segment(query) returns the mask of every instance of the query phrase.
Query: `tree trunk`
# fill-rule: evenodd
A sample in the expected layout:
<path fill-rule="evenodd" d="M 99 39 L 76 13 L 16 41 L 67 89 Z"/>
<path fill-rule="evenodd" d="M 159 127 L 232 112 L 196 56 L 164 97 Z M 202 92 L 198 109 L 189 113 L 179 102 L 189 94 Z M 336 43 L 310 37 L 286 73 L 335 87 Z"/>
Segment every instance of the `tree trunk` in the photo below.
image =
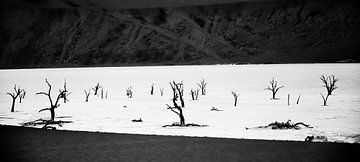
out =
<path fill-rule="evenodd" d="M 273 92 L 273 96 L 272 94 L 273 97 L 271 98 L 275 100 L 275 94 L 277 94 Z"/>
<path fill-rule="evenodd" d="M 15 99 L 13 99 L 12 104 L 11 112 L 14 112 L 15 103 Z"/>
<path fill-rule="evenodd" d="M 235 98 L 235 102 L 234 105 L 236 108 L 237 104 L 237 98 Z"/>
<path fill-rule="evenodd" d="M 55 109 L 53 108 L 50 109 L 51 117 L 51 121 L 54 121 L 55 115 Z"/>

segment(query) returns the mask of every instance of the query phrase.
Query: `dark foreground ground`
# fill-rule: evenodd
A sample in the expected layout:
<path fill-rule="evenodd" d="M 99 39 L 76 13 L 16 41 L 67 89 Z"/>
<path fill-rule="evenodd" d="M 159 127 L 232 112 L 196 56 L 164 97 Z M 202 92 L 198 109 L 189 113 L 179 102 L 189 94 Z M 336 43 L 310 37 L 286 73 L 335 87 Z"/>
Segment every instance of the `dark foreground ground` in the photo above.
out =
<path fill-rule="evenodd" d="M 105 161 L 357 161 L 359 157 L 357 156 L 360 145 L 356 144 L 328 143 L 315 143 L 280 141 L 248 140 L 236 139 L 204 138 L 160 136 L 123 134 L 101 133 L 45 130 L 39 129 L 8 126 L 0 126 L 0 161 Z"/>

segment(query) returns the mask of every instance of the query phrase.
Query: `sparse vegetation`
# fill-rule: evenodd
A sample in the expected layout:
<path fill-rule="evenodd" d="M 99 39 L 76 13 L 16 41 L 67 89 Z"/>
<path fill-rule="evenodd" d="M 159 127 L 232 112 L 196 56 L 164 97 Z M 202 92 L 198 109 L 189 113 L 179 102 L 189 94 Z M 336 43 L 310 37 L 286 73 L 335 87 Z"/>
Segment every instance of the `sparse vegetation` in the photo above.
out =
<path fill-rule="evenodd" d="M 265 90 L 269 90 L 272 91 L 272 99 L 275 100 L 276 98 L 276 93 L 277 93 L 279 89 L 283 88 L 285 86 L 278 86 L 277 82 L 273 77 L 272 80 L 270 82 L 270 86 L 265 89 Z"/>

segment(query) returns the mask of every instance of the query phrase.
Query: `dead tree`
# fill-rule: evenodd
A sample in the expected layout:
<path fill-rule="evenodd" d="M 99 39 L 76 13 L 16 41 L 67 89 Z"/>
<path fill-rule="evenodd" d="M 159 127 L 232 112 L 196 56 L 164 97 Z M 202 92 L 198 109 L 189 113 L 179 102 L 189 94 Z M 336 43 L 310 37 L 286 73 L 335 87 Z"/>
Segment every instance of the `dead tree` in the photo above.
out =
<path fill-rule="evenodd" d="M 151 88 L 150 94 L 153 95 L 154 91 L 154 83 L 153 85 L 152 83 Z"/>
<path fill-rule="evenodd" d="M 129 97 L 127 98 L 132 98 L 133 97 L 133 93 L 132 88 L 131 86 L 126 89 L 126 95 Z"/>
<path fill-rule="evenodd" d="M 200 89 L 196 89 L 196 90 L 191 89 L 190 93 L 192 98 L 192 100 L 198 100 L 198 97 Z"/>
<path fill-rule="evenodd" d="M 289 106 L 290 104 L 290 92 L 288 95 L 288 99 L 287 102 Z"/>
<path fill-rule="evenodd" d="M 171 83 L 170 81 L 170 85 L 174 93 L 175 92 L 177 93 L 181 103 L 181 107 L 185 107 L 185 104 L 183 98 L 183 93 L 184 89 L 183 82 L 177 83 L 174 81 Z"/>
<path fill-rule="evenodd" d="M 207 84 L 203 78 L 201 81 L 200 79 L 200 83 L 197 83 L 197 84 L 201 90 L 201 94 L 204 95 L 206 95 L 206 87 L 208 83 Z"/>
<path fill-rule="evenodd" d="M 301 95 L 299 95 L 297 100 L 296 104 L 299 104 L 300 99 Z"/>
<path fill-rule="evenodd" d="M 36 93 L 36 95 L 40 95 L 40 94 L 44 95 L 48 97 L 50 103 L 50 107 L 39 110 L 39 112 L 46 111 L 44 110 L 49 110 L 51 114 L 51 120 L 49 121 L 54 121 L 55 115 L 55 109 L 59 107 L 60 106 L 59 101 L 59 100 L 65 96 L 66 92 L 65 90 L 59 90 L 59 93 L 54 103 L 51 97 L 51 92 L 52 88 L 51 84 L 47 81 L 47 79 L 45 80 L 48 86 L 49 87 L 48 92 L 40 92 Z"/>
<path fill-rule="evenodd" d="M 11 112 L 14 112 L 15 102 L 17 98 L 21 93 L 21 90 L 19 86 L 18 88 L 15 84 L 14 87 L 14 91 L 16 92 L 10 93 L 6 93 L 12 97 L 12 101 Z"/>
<path fill-rule="evenodd" d="M 164 89 L 162 88 L 160 88 L 160 92 L 161 98 L 163 95 Z"/>
<path fill-rule="evenodd" d="M 63 90 L 59 90 L 59 92 L 64 91 L 64 95 L 63 93 L 64 96 L 62 97 L 65 104 L 68 100 L 69 101 L 67 97 L 67 96 L 71 94 L 71 92 L 68 92 L 66 82 L 66 78 L 64 84 L 64 89 Z"/>
<path fill-rule="evenodd" d="M 103 87 L 99 85 L 101 84 L 97 83 L 97 85 L 93 88 L 92 88 L 94 91 L 94 95 L 97 96 L 98 90 Z"/>
<path fill-rule="evenodd" d="M 25 89 L 21 89 L 20 91 L 21 91 L 19 95 L 19 103 L 22 103 L 22 100 L 24 100 L 26 95 L 26 93 Z"/>
<path fill-rule="evenodd" d="M 340 80 L 341 79 L 339 79 L 333 75 L 327 77 L 326 78 L 323 74 L 320 78 L 323 84 L 323 87 L 325 87 L 327 91 L 327 95 L 332 95 L 332 92 L 336 89 L 338 88 L 336 84 L 336 82 Z"/>
<path fill-rule="evenodd" d="M 84 90 L 86 99 L 85 98 L 85 102 L 88 102 L 89 98 L 90 92 L 91 89 L 87 90 L 89 91 Z"/>
<path fill-rule="evenodd" d="M 238 94 L 234 91 L 230 92 L 233 94 L 234 100 L 234 106 L 237 106 L 237 102 L 239 95 L 240 94 Z"/>
<path fill-rule="evenodd" d="M 282 86 L 278 87 L 277 81 L 273 78 L 270 82 L 270 86 L 265 89 L 265 90 L 269 90 L 272 91 L 272 99 L 274 99 L 275 101 L 276 97 L 275 96 L 279 89 L 283 88 L 285 86 Z"/>
<path fill-rule="evenodd" d="M 108 91 L 106 91 L 105 98 L 106 100 L 108 97 Z"/>
<path fill-rule="evenodd" d="M 323 100 L 323 106 L 327 106 L 327 102 L 329 95 L 328 93 L 325 97 L 321 92 L 320 94 Z"/>
<path fill-rule="evenodd" d="M 104 92 L 102 87 L 101 90 L 101 99 L 104 99 Z"/>
<path fill-rule="evenodd" d="M 175 83 L 175 81 L 174 80 L 172 84 L 170 81 L 170 85 L 173 91 L 173 96 L 172 101 L 174 106 L 169 106 L 171 105 L 166 104 L 168 108 L 166 109 L 170 109 L 173 112 L 179 116 L 180 120 L 180 126 L 185 126 L 185 117 L 184 119 L 182 108 L 178 105 L 177 101 L 178 101 L 179 96 L 181 96 L 181 88 L 177 88 L 179 84 Z"/>

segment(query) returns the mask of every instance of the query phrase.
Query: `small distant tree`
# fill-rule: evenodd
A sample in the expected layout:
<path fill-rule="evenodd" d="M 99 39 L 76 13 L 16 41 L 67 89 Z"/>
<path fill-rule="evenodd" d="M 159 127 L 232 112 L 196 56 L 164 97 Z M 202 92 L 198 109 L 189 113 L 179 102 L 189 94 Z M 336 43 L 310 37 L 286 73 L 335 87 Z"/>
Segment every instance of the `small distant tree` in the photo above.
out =
<path fill-rule="evenodd" d="M 297 100 L 296 104 L 299 104 L 300 99 L 301 95 L 299 95 Z"/>
<path fill-rule="evenodd" d="M 234 91 L 231 92 L 234 98 L 234 106 L 236 107 L 237 106 L 237 102 L 239 95 L 240 94 L 238 94 Z"/>
<path fill-rule="evenodd" d="M 323 106 L 327 106 L 327 101 L 329 96 L 332 95 L 333 91 L 338 88 L 336 84 L 340 79 L 336 77 L 334 76 L 336 75 L 327 76 L 326 78 L 323 74 L 320 78 L 321 82 L 322 80 L 323 86 L 324 87 L 325 87 L 327 91 L 327 94 L 325 95 L 324 96 L 321 92 L 320 94 L 323 100 Z"/>
<path fill-rule="evenodd" d="M 208 83 L 207 84 L 203 78 L 201 81 L 200 79 L 200 83 L 197 83 L 197 84 L 201 90 L 201 94 L 204 95 L 206 95 L 206 87 Z"/>
<path fill-rule="evenodd" d="M 92 89 L 87 90 L 89 91 L 84 90 L 86 99 L 85 98 L 85 102 L 88 102 L 89 100 L 90 90 Z"/>
<path fill-rule="evenodd" d="M 320 78 L 323 84 L 323 87 L 325 87 L 327 91 L 327 95 L 332 95 L 332 92 L 336 89 L 338 88 L 336 84 L 336 81 L 337 83 L 340 79 L 336 77 L 334 76 L 336 75 L 327 76 L 326 78 L 323 74 Z"/>
<path fill-rule="evenodd" d="M 22 100 L 24 100 L 26 95 L 26 93 L 25 89 L 21 89 L 20 92 L 21 90 L 19 97 L 19 103 L 22 103 Z"/>
<path fill-rule="evenodd" d="M 154 82 L 151 86 L 151 89 L 150 94 L 153 95 L 154 91 Z"/>
<path fill-rule="evenodd" d="M 281 86 L 279 87 L 276 80 L 274 80 L 274 77 L 270 82 L 270 86 L 265 89 L 265 90 L 269 90 L 272 91 L 272 99 L 274 99 L 275 101 L 276 97 L 275 96 L 279 89 L 283 88 L 285 86 Z"/>
<path fill-rule="evenodd" d="M 181 84 L 177 83 L 176 84 L 174 80 L 172 83 L 170 81 L 170 85 L 173 91 L 173 99 L 172 97 L 173 106 L 171 106 L 167 104 L 165 105 L 167 105 L 167 109 L 169 109 L 173 112 L 179 116 L 180 120 L 180 126 L 185 126 L 185 119 L 183 115 L 183 111 L 182 109 L 177 102 L 180 95 L 181 97 L 182 95 L 182 93 L 181 88 L 176 88 L 179 86 L 177 85 L 182 85 L 182 82 Z"/>
<path fill-rule="evenodd" d="M 161 98 L 163 96 L 164 90 L 163 88 L 160 88 L 160 92 Z"/>
<path fill-rule="evenodd" d="M 181 103 L 181 107 L 185 107 L 185 104 L 183 98 L 183 96 L 184 88 L 182 80 L 180 83 L 176 83 L 174 80 L 172 83 L 170 81 L 170 85 L 173 91 L 177 92 L 179 98 Z"/>
<path fill-rule="evenodd" d="M 104 92 L 102 87 L 101 90 L 101 99 L 104 99 Z"/>
<path fill-rule="evenodd" d="M 39 92 L 35 94 L 38 95 L 42 95 L 40 94 L 47 96 L 49 100 L 50 104 L 50 107 L 49 108 L 45 108 L 38 111 L 41 112 L 47 110 L 49 110 L 51 114 L 51 120 L 49 121 L 54 121 L 55 117 L 55 109 L 59 107 L 60 106 L 59 101 L 59 100 L 65 96 L 66 92 L 65 90 L 59 90 L 59 93 L 54 103 L 51 97 L 51 92 L 52 88 L 51 84 L 47 81 L 47 79 L 45 80 L 49 88 L 48 87 L 48 92 Z"/>
<path fill-rule="evenodd" d="M 200 89 L 196 89 L 196 90 L 191 89 L 190 93 L 192 98 L 192 100 L 198 100 L 199 93 Z"/>
<path fill-rule="evenodd" d="M 97 85 L 93 88 L 92 88 L 94 91 L 94 95 L 97 96 L 98 92 L 99 89 L 103 87 L 99 85 L 101 84 L 97 83 Z"/>
<path fill-rule="evenodd" d="M 126 89 L 126 95 L 129 97 L 127 98 L 132 98 L 133 96 L 133 91 L 131 86 Z"/>
<path fill-rule="evenodd" d="M 14 112 L 15 102 L 17 98 L 21 93 L 21 90 L 19 86 L 18 88 L 15 84 L 14 87 L 14 92 L 12 93 L 6 93 L 12 97 L 12 101 L 11 112 Z"/>
<path fill-rule="evenodd" d="M 64 85 L 64 89 L 63 90 L 59 90 L 59 92 L 64 91 L 64 95 L 63 93 L 64 97 L 63 95 L 62 97 L 65 104 L 68 100 L 69 101 L 67 97 L 69 97 L 67 96 L 71 94 L 72 93 L 67 90 L 66 79 L 65 80 Z"/>

